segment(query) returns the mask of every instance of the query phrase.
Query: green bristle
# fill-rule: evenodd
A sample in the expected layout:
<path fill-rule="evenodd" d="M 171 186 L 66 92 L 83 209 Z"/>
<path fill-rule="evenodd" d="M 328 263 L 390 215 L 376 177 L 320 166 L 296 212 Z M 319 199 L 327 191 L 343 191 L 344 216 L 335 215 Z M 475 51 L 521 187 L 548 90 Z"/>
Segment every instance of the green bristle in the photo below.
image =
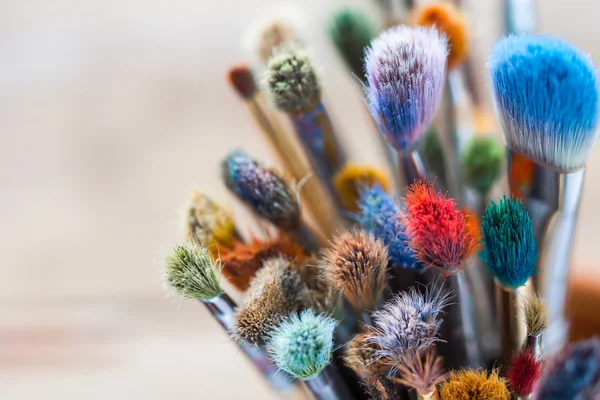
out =
<path fill-rule="evenodd" d="M 502 163 L 504 156 L 504 148 L 501 143 L 494 139 L 489 137 L 475 137 L 469 144 L 463 154 L 463 162 L 465 179 L 467 184 L 475 189 L 482 195 L 486 195 L 492 187 L 495 181 L 499 178 L 501 171 Z"/>

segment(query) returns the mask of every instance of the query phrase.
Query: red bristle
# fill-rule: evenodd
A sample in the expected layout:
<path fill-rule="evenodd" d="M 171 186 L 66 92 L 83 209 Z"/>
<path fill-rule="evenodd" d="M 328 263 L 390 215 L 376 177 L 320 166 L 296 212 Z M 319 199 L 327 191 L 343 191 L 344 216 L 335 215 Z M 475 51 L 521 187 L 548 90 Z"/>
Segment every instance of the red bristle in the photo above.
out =
<path fill-rule="evenodd" d="M 247 65 L 240 65 L 231 67 L 228 73 L 228 79 L 239 95 L 245 98 L 249 98 L 253 96 L 257 89 L 253 76 L 251 71 Z"/>
<path fill-rule="evenodd" d="M 438 269 L 443 276 L 455 275 L 463 266 L 465 260 L 472 252 L 476 244 L 475 238 L 467 228 L 464 214 L 457 207 L 455 201 L 440 193 L 436 193 L 435 189 L 430 182 L 418 181 L 407 188 L 406 198 L 404 200 L 406 208 L 400 218 L 405 227 L 410 247 L 415 251 L 417 259 L 424 265 Z"/>
<path fill-rule="evenodd" d="M 527 349 L 513 356 L 512 364 L 508 371 L 507 376 L 512 392 L 519 396 L 523 396 L 531 394 L 534 390 L 534 388 L 540 377 L 542 366 L 542 361 L 537 359 L 532 351 Z"/>

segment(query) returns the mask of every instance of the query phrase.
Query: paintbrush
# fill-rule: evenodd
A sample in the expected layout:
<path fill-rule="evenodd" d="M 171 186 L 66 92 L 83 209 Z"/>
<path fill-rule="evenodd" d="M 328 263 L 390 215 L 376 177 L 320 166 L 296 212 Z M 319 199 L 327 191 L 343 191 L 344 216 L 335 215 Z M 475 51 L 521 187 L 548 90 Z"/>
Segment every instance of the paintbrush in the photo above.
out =
<path fill-rule="evenodd" d="M 322 92 L 320 78 L 306 51 L 297 44 L 287 44 L 275 49 L 267 64 L 264 75 L 264 87 L 271 104 L 277 109 L 285 113 L 289 116 L 297 135 L 305 150 L 316 174 L 320 177 L 333 195 L 335 194 L 332 184 L 332 179 L 335 173 L 346 162 L 346 157 L 321 98 Z"/>
<path fill-rule="evenodd" d="M 584 341 L 573 343 L 568 346 L 552 359 L 547 362 L 544 371 L 535 391 L 534 399 L 543 400 L 597 400 L 600 396 L 600 341 L 596 337 Z"/>
<path fill-rule="evenodd" d="M 532 281 L 536 292 L 547 300 L 549 312 L 549 326 L 544 343 L 546 354 L 552 355 L 566 343 L 569 327 L 565 314 L 565 309 L 570 256 L 585 173 L 585 163 L 598 134 L 597 128 L 600 114 L 597 72 L 589 57 L 565 41 L 549 36 L 511 36 L 500 41 L 495 45 L 489 61 L 496 112 L 503 127 L 505 143 L 508 149 L 508 175 L 510 190 L 514 196 L 522 199 L 532 219 L 536 241 L 539 247 L 538 271 Z"/>
<path fill-rule="evenodd" d="M 165 268 L 164 277 L 165 281 L 172 291 L 186 298 L 197 300 L 203 303 L 212 315 L 230 335 L 234 335 L 236 331 L 233 320 L 235 304 L 231 298 L 224 292 L 220 284 L 219 274 L 220 270 L 220 261 L 214 259 L 206 247 L 188 244 L 175 246 L 165 258 Z M 290 390 L 296 385 L 287 376 L 277 373 L 277 369 L 271 364 L 264 350 L 253 346 L 243 341 L 237 341 L 238 347 L 249 359 L 273 388 L 281 391 Z"/>
<path fill-rule="evenodd" d="M 532 34 L 536 32 L 537 21 L 535 0 L 503 0 L 504 10 L 505 35 L 514 34 Z"/>
<path fill-rule="evenodd" d="M 448 380 L 440 385 L 439 391 L 443 400 L 511 400 L 511 395 L 506 385 L 506 381 L 500 377 L 497 370 L 488 371 L 484 370 L 476 370 L 469 368 L 456 371 L 451 371 Z"/>
<path fill-rule="evenodd" d="M 308 252 L 315 250 L 318 246 L 311 231 L 303 222 L 301 216 L 301 211 L 296 192 L 285 179 L 272 169 L 268 168 L 242 151 L 236 150 L 227 155 L 221 165 L 222 178 L 228 190 L 252 210 L 254 214 L 267 220 L 282 231 L 287 233 L 294 241 L 301 243 Z"/>
<path fill-rule="evenodd" d="M 544 355 L 543 352 L 543 334 L 546 330 L 548 326 L 548 313 L 545 301 L 540 297 L 534 294 L 524 299 L 522 304 L 526 327 L 527 327 L 527 336 L 522 348 L 527 348 L 531 350 L 537 359 L 542 359 Z"/>
<path fill-rule="evenodd" d="M 511 365 L 507 372 L 507 379 L 511 390 L 516 400 L 533 400 L 533 395 L 534 389 L 540 377 L 542 369 L 542 360 L 538 359 L 533 352 L 528 347 L 513 356 Z"/>
<path fill-rule="evenodd" d="M 294 313 L 289 315 L 271 332 L 267 348 L 271 358 L 279 368 L 296 378 L 303 381 L 316 400 L 352 400 L 354 397 L 340 378 L 338 371 L 331 362 L 334 348 L 333 335 L 337 325 L 337 321 L 324 315 L 316 315 L 311 309 L 307 309 L 298 315 Z"/>
<path fill-rule="evenodd" d="M 405 357 L 405 362 L 399 365 L 399 377 L 397 382 L 415 390 L 418 400 L 439 400 L 439 394 L 437 389 L 437 385 L 445 381 L 448 376 L 444 371 L 442 366 L 443 360 L 437 355 L 433 349 L 431 349 L 423 353 L 415 354 Z"/>
<path fill-rule="evenodd" d="M 365 68 L 367 76 L 367 83 L 364 88 L 368 107 L 382 134 L 397 152 L 397 166 L 404 185 L 412 184 L 416 180 L 427 176 L 417 146 L 427 130 L 439 105 L 446 69 L 447 44 L 445 38 L 433 29 L 419 27 L 415 28 L 399 27 L 387 30 L 372 41 L 370 47 L 365 54 Z"/>
<path fill-rule="evenodd" d="M 516 351 L 521 348 L 526 337 L 526 326 L 525 319 L 520 315 L 521 303 L 531 295 L 531 286 L 526 285 L 528 279 L 537 272 L 536 264 L 538 253 L 531 220 L 522 202 L 505 196 L 496 203 L 491 200 L 482 219 L 482 242 L 483 248 L 479 255 L 481 259 L 488 267 L 496 282 L 495 290 L 497 325 L 500 332 L 501 354 L 501 361 L 508 362 Z"/>
<path fill-rule="evenodd" d="M 297 182 L 303 182 L 297 189 L 301 196 L 302 204 L 313 218 L 315 224 L 326 241 L 330 239 L 335 231 L 342 228 L 344 224 L 337 212 L 335 204 L 319 177 L 313 176 L 313 172 L 306 158 L 299 150 L 299 144 L 281 125 L 276 115 L 269 109 L 263 96 L 256 86 L 252 73 L 246 65 L 240 65 L 230 69 L 228 73 L 229 81 L 243 100 L 250 114 L 259 127 L 263 135 L 286 174 Z"/>
<path fill-rule="evenodd" d="M 345 211 L 353 213 L 358 211 L 360 198 L 360 192 L 362 188 L 377 185 L 387 191 L 389 191 L 389 180 L 384 172 L 371 166 L 353 163 L 347 163 L 336 173 L 333 179 L 333 185 L 341 204 Z"/>
<path fill-rule="evenodd" d="M 449 369 L 467 366 L 480 366 L 481 358 L 476 327 L 477 323 L 470 286 L 462 271 L 469 256 L 474 252 L 477 242 L 466 223 L 464 214 L 458 209 L 455 201 L 436 191 L 431 182 L 419 181 L 409 187 L 404 201 L 405 206 L 398 218 L 405 226 L 409 245 L 419 262 L 433 273 L 437 272 L 444 278 L 455 295 L 455 302 L 450 305 L 447 316 L 442 327 L 442 338 L 448 342 L 438 344 L 438 348 Z"/>

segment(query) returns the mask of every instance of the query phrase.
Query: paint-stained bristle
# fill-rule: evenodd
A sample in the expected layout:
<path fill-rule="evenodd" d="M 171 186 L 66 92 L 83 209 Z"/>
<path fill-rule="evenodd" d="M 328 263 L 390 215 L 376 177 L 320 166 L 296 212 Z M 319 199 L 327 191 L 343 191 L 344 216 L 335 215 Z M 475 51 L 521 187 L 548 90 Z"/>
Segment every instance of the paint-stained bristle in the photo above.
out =
<path fill-rule="evenodd" d="M 261 268 L 266 260 L 279 256 L 285 257 L 295 262 L 302 263 L 305 257 L 300 246 L 293 242 L 286 235 L 281 235 L 276 237 L 264 239 L 252 238 L 249 243 L 239 241 L 235 241 L 231 249 L 226 248 L 220 249 L 220 258 L 223 266 L 222 271 L 224 277 L 235 287 L 241 291 L 247 290 L 257 271 Z"/>
<path fill-rule="evenodd" d="M 382 241 L 375 239 L 374 236 L 363 231 L 355 230 L 339 234 L 333 240 L 329 249 L 325 250 L 324 272 L 328 279 L 342 294 L 357 311 L 371 311 L 376 308 L 387 285 L 387 274 L 388 258 L 387 249 Z"/>
<path fill-rule="evenodd" d="M 407 188 L 405 202 L 406 208 L 398 218 L 405 224 L 410 246 L 416 254 L 416 258 L 425 266 L 438 269 L 444 276 L 453 275 L 463 268 L 465 260 L 473 251 L 476 246 L 476 240 L 467 228 L 464 214 L 458 209 L 455 201 L 440 193 L 436 193 L 435 189 L 431 183 L 424 181 L 418 181 Z"/>
<path fill-rule="evenodd" d="M 542 297 L 535 295 L 525 298 L 523 304 L 523 316 L 524 314 L 527 330 L 527 334 L 531 336 L 538 336 L 546 330 L 548 326 L 548 311 L 546 303 Z"/>
<path fill-rule="evenodd" d="M 496 111 L 503 126 L 506 144 L 512 150 L 543 164 L 566 171 L 583 167 L 598 135 L 599 107 L 599 83 L 596 69 L 588 56 L 564 40 L 544 35 L 505 37 L 495 45 L 489 60 Z"/>
<path fill-rule="evenodd" d="M 467 184 L 477 190 L 480 195 L 485 196 L 489 193 L 495 181 L 499 178 L 504 157 L 504 149 L 501 143 L 490 137 L 476 137 L 471 140 L 463 154 L 463 159 L 464 177 Z"/>
<path fill-rule="evenodd" d="M 333 179 L 333 184 L 343 206 L 346 210 L 355 212 L 358 211 L 358 203 L 360 195 L 360 189 L 366 187 L 378 185 L 386 191 L 389 189 L 389 183 L 386 174 L 382 171 L 368 165 L 364 165 L 349 163 L 343 166 L 335 175 Z"/>
<path fill-rule="evenodd" d="M 237 65 L 230 68 L 228 72 L 228 79 L 230 83 L 239 95 L 244 98 L 247 99 L 251 98 L 256 92 L 257 88 L 251 71 L 247 65 Z"/>
<path fill-rule="evenodd" d="M 408 387 L 412 388 L 422 395 L 430 394 L 436 391 L 436 387 L 447 378 L 448 374 L 444 372 L 443 365 L 443 359 L 437 355 L 433 349 L 431 349 L 422 354 L 411 354 L 404 357 L 404 362 L 399 365 L 398 370 L 398 374 L 399 378 L 397 382 Z"/>
<path fill-rule="evenodd" d="M 417 260 L 407 243 L 407 238 L 405 234 L 405 228 L 397 219 L 400 209 L 396 201 L 378 185 L 362 189 L 358 206 L 360 210 L 356 217 L 360 225 L 378 239 L 382 240 L 387 247 L 390 261 L 393 266 L 417 270 L 421 270 L 422 266 Z"/>
<path fill-rule="evenodd" d="M 397 150 L 411 149 L 427 130 L 439 105 L 445 79 L 447 51 L 447 41 L 436 29 L 420 27 L 412 28 L 401 26 L 386 31 L 373 40 L 365 56 L 365 66 L 367 77 L 365 88 L 368 106 L 383 135 Z"/>
<path fill-rule="evenodd" d="M 538 360 L 533 352 L 530 349 L 526 349 L 513 356 L 512 363 L 507 373 L 508 382 L 512 392 L 518 396 L 525 396 L 531 394 L 540 377 L 542 368 L 542 360 Z"/>
<path fill-rule="evenodd" d="M 535 398 L 542 400 L 564 400 L 569 399 L 594 400 L 600 398 L 600 339 L 594 338 L 588 340 L 571 344 L 558 355 L 546 363 L 543 375 L 535 391 Z"/>
<path fill-rule="evenodd" d="M 303 113 L 315 107 L 321 101 L 321 83 L 317 72 L 305 50 L 297 44 L 290 43 L 277 48 L 269 59 L 264 75 L 264 85 L 268 96 L 273 106 L 284 112 L 292 114 Z"/>
<path fill-rule="evenodd" d="M 171 289 L 175 292 L 187 298 L 193 299 L 208 300 L 213 298 L 223 293 L 219 280 L 220 262 L 214 259 L 206 247 L 199 245 L 185 244 L 176 246 L 165 256 L 165 280 Z"/>
<path fill-rule="evenodd" d="M 482 370 L 465 369 L 458 371 L 451 371 L 449 379 L 440 386 L 440 392 L 442 399 L 461 400 L 510 400 L 511 396 L 504 379 L 500 377 L 497 370 L 488 371 Z"/>
<path fill-rule="evenodd" d="M 242 303 L 235 316 L 235 325 L 238 331 L 236 335 L 238 339 L 245 340 L 252 343 L 263 343 L 278 324 L 282 318 L 293 312 L 297 311 L 302 305 L 302 301 L 305 294 L 305 289 L 300 276 L 290 265 L 288 258 L 279 257 L 265 261 L 263 268 L 258 271 L 243 299 Z"/>
<path fill-rule="evenodd" d="M 415 17 L 416 24 L 422 26 L 434 26 L 448 38 L 449 49 L 448 58 L 448 68 L 451 69 L 457 67 L 464 61 L 468 54 L 468 44 L 469 40 L 467 23 L 465 18 L 457 6 L 449 1 L 442 1 L 424 7 L 417 11 Z"/>
<path fill-rule="evenodd" d="M 344 5 L 343 7 L 335 11 L 331 19 L 329 30 L 330 37 L 353 74 L 358 78 L 364 80 L 363 59 L 363 55 L 365 50 L 371 41 L 376 35 L 377 30 L 375 26 L 364 11 Z"/>
<path fill-rule="evenodd" d="M 290 231 L 298 228 L 300 224 L 300 210 L 296 195 L 289 183 L 273 170 L 263 165 L 240 150 L 236 150 L 228 155 L 222 163 L 222 173 L 223 179 L 228 189 L 260 216 L 268 220 L 281 229 Z"/>
<path fill-rule="evenodd" d="M 344 361 L 345 365 L 352 369 L 362 380 L 384 372 L 387 369 L 382 364 L 375 359 L 375 351 L 380 347 L 375 343 L 371 343 L 367 340 L 369 336 L 369 332 L 357 334 L 344 348 Z"/>
<path fill-rule="evenodd" d="M 188 208 L 186 224 L 187 238 L 192 241 L 199 243 L 208 248 L 212 252 L 218 251 L 221 248 L 226 248 L 232 245 L 237 236 L 233 220 L 226 210 L 201 193 L 199 189 L 194 187 Z"/>
<path fill-rule="evenodd" d="M 523 286 L 526 282 L 537 270 L 536 264 L 538 253 L 531 219 L 523 203 L 518 199 L 509 198 L 505 196 L 496 203 L 491 201 L 488 205 L 482 218 L 483 248 L 480 257 L 489 268 L 495 279 L 503 286 L 509 289 L 515 289 Z"/>
<path fill-rule="evenodd" d="M 438 332 L 442 322 L 440 317 L 444 307 L 450 303 L 450 293 L 440 288 L 434 287 L 428 289 L 425 294 L 419 293 L 413 288 L 406 292 L 401 292 L 397 294 L 377 311 L 372 314 L 374 326 L 367 340 L 381 347 L 375 351 L 375 358 L 395 366 L 403 362 L 405 356 L 413 353 L 427 350 L 439 341 Z"/>
<path fill-rule="evenodd" d="M 316 376 L 331 362 L 333 350 L 333 334 L 338 322 L 324 315 L 317 315 L 309 308 L 299 315 L 291 314 L 272 332 L 267 349 L 271 357 L 277 366 L 297 379 L 304 380 L 310 379 Z"/>

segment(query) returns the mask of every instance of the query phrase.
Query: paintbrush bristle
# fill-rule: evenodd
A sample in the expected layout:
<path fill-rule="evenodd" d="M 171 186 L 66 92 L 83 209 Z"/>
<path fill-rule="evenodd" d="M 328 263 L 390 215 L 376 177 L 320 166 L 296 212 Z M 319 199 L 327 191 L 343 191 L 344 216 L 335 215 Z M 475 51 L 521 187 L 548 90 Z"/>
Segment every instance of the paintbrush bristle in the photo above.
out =
<path fill-rule="evenodd" d="M 220 282 L 219 276 L 220 268 L 220 262 L 214 259 L 212 255 L 205 246 L 199 245 L 188 244 L 177 245 L 165 256 L 165 280 L 170 288 L 175 292 L 186 298 L 204 300 L 208 300 L 218 296 L 223 292 Z"/>
<path fill-rule="evenodd" d="M 353 74 L 359 79 L 364 80 L 363 57 L 364 52 L 373 38 L 376 36 L 377 30 L 374 24 L 364 11 L 347 6 L 343 6 L 335 11 L 331 19 L 329 30 L 329 34 L 334 44 Z"/>
<path fill-rule="evenodd" d="M 513 151 L 524 155 L 542 164 L 565 171 L 569 171 L 583 167 L 598 135 L 599 107 L 599 84 L 596 70 L 590 57 L 562 39 L 541 35 L 523 36 L 508 36 L 496 44 L 489 59 L 493 91 L 497 115 L 502 124 L 507 147 Z"/>
<path fill-rule="evenodd" d="M 447 37 L 449 46 L 448 59 L 448 68 L 451 69 L 461 65 L 466 58 L 468 54 L 469 33 L 466 19 L 457 6 L 449 1 L 443 1 L 436 3 L 427 5 L 416 12 L 415 17 L 416 24 L 422 26 L 434 26 Z"/>
<path fill-rule="evenodd" d="M 344 356 L 343 356 L 345 365 L 352 369 L 361 379 L 367 379 L 375 375 L 384 373 L 387 369 L 384 365 L 375 359 L 375 351 L 380 348 L 377 344 L 368 342 L 369 332 L 366 332 L 357 334 L 344 348 Z"/>
<path fill-rule="evenodd" d="M 245 340 L 252 343 L 263 343 L 278 324 L 282 318 L 302 307 L 305 294 L 305 290 L 301 277 L 296 270 L 291 267 L 289 259 L 282 257 L 277 257 L 265 261 L 263 266 L 256 274 L 243 298 L 242 303 L 235 315 L 234 322 L 237 332 L 235 337 L 239 340 Z"/>
<path fill-rule="evenodd" d="M 412 286 L 408 292 L 397 293 L 392 299 L 387 302 L 377 311 L 372 314 L 374 326 L 367 340 L 380 347 L 375 352 L 375 358 L 391 365 L 395 368 L 404 361 L 404 357 L 413 353 L 425 351 L 439 341 L 438 332 L 442 322 L 441 315 L 445 306 L 450 303 L 450 292 L 434 286 L 428 288 L 425 294 L 419 293 Z"/>
<path fill-rule="evenodd" d="M 332 360 L 333 346 L 333 334 L 337 326 L 338 322 L 331 318 L 323 315 L 316 315 L 310 308 L 298 314 L 292 314 L 273 330 L 267 348 L 270 355 L 279 368 L 287 372 L 294 377 L 301 380 L 308 380 L 318 375 Z"/>
<path fill-rule="evenodd" d="M 254 211 L 258 215 L 266 219 L 283 230 L 290 231 L 297 229 L 300 225 L 300 210 L 296 194 L 292 187 L 277 173 L 259 162 L 240 150 L 236 150 L 229 154 L 222 163 L 222 176 L 227 188 Z"/>
<path fill-rule="evenodd" d="M 237 65 L 230 68 L 227 75 L 228 80 L 233 87 L 239 95 L 243 98 L 248 99 L 252 97 L 257 91 L 257 87 L 253 76 L 251 71 L 247 65 L 241 64 L 242 65 Z"/>
<path fill-rule="evenodd" d="M 189 240 L 202 244 L 212 252 L 224 247 L 230 247 L 236 239 L 237 235 L 233 220 L 227 211 L 200 192 L 199 188 L 194 188 L 192 194 L 188 208 L 186 226 L 186 235 Z"/>
<path fill-rule="evenodd" d="M 493 185 L 499 177 L 501 173 L 501 169 L 505 153 L 503 145 L 493 138 L 489 137 L 475 137 L 469 143 L 462 156 L 462 163 L 464 170 L 464 178 L 466 183 L 477 191 L 482 196 L 486 196 L 490 191 Z"/>
<path fill-rule="evenodd" d="M 267 260 L 278 256 L 285 257 L 294 262 L 300 263 L 304 262 L 305 257 L 300 246 L 292 241 L 286 235 L 279 235 L 279 236 L 263 239 L 252 237 L 249 243 L 238 241 L 234 242 L 231 249 L 226 248 L 220 249 L 220 257 L 223 268 L 222 269 L 223 276 L 236 288 L 241 291 L 247 290 L 257 271 L 263 267 L 263 263 Z"/>
<path fill-rule="evenodd" d="M 527 334 L 531 336 L 538 336 L 546 330 L 548 326 L 548 321 L 549 317 L 546 303 L 543 298 L 537 295 L 533 295 L 525 298 L 522 305 L 527 329 Z"/>
<path fill-rule="evenodd" d="M 252 25 L 246 32 L 244 36 L 245 40 L 245 46 L 251 54 L 251 58 L 256 59 L 260 64 L 264 64 L 272 54 L 274 49 L 286 43 L 298 41 L 303 23 L 302 13 L 298 8 L 287 5 L 283 7 L 270 8 L 268 12 L 257 17 Z"/>
<path fill-rule="evenodd" d="M 327 278 L 341 293 L 357 311 L 371 311 L 376 308 L 387 285 L 387 274 L 388 258 L 387 249 L 382 241 L 375 239 L 373 235 L 360 230 L 354 230 L 338 234 L 333 240 L 329 248 L 324 252 L 324 273 Z"/>
<path fill-rule="evenodd" d="M 405 227 L 398 221 L 397 216 L 400 212 L 400 208 L 390 195 L 378 185 L 375 185 L 361 190 L 359 204 L 358 204 L 360 211 L 356 216 L 358 223 L 365 229 L 372 234 L 378 239 L 382 240 L 388 248 L 388 253 L 390 261 L 393 266 L 417 270 L 422 270 L 422 266 L 416 259 L 414 254 L 407 243 L 407 238 L 405 234 Z"/>
<path fill-rule="evenodd" d="M 365 66 L 367 81 L 365 88 L 368 106 L 383 135 L 398 150 L 411 149 L 427 130 L 440 103 L 446 73 L 447 41 L 436 29 L 420 27 L 412 28 L 402 26 L 387 30 L 372 41 L 365 54 Z"/>
<path fill-rule="evenodd" d="M 480 254 L 480 258 L 489 268 L 495 279 L 503 286 L 509 289 L 516 289 L 524 285 L 531 276 L 537 272 L 536 261 L 537 263 L 538 252 L 531 219 L 523 203 L 518 199 L 508 198 L 504 196 L 497 203 L 490 201 L 482 218 L 483 248 Z"/>
<path fill-rule="evenodd" d="M 461 400 L 510 400 L 511 396 L 504 379 L 500 377 L 497 370 L 493 370 L 489 372 L 485 370 L 474 370 L 469 368 L 458 371 L 451 371 L 449 379 L 440 385 L 440 392 L 442 399 Z"/>
<path fill-rule="evenodd" d="M 438 384 L 442 382 L 447 378 L 448 374 L 444 372 L 443 365 L 443 359 L 437 355 L 432 348 L 422 354 L 411 354 L 404 357 L 404 362 L 399 365 L 398 369 L 399 377 L 396 381 L 401 384 L 414 389 L 418 394 L 423 395 L 434 393 Z"/>
<path fill-rule="evenodd" d="M 319 76 L 306 51 L 297 44 L 290 43 L 277 48 L 269 59 L 264 75 L 264 85 L 268 96 L 274 107 L 286 113 L 295 114 L 306 112 L 316 106 L 321 101 L 321 85 Z"/>
<path fill-rule="evenodd" d="M 534 388 L 540 377 L 542 368 L 542 360 L 538 360 L 533 352 L 529 349 L 526 349 L 516 354 L 513 358 L 511 366 L 508 370 L 507 375 L 508 382 L 512 392 L 518 396 L 525 396 L 531 394 L 534 390 Z"/>
<path fill-rule="evenodd" d="M 360 196 L 360 192 L 361 188 L 378 185 L 386 191 L 389 189 L 389 180 L 384 172 L 371 166 L 352 163 L 347 163 L 337 172 L 333 178 L 333 185 L 343 206 L 346 210 L 354 212 L 358 211 L 358 204 Z"/>
<path fill-rule="evenodd" d="M 594 338 L 569 345 L 559 354 L 547 362 L 541 379 L 535 391 L 535 398 L 542 400 L 564 400 L 568 399 L 581 400 L 597 400 L 600 396 L 600 339 Z"/>
<path fill-rule="evenodd" d="M 399 218 L 405 224 L 410 246 L 416 254 L 416 258 L 426 267 L 438 269 L 443 276 L 454 275 L 464 268 L 465 261 L 473 252 L 477 244 L 469 229 L 463 212 L 459 210 L 454 199 L 447 198 L 442 193 L 438 193 L 430 182 L 418 181 L 406 188 L 405 208 Z"/>

